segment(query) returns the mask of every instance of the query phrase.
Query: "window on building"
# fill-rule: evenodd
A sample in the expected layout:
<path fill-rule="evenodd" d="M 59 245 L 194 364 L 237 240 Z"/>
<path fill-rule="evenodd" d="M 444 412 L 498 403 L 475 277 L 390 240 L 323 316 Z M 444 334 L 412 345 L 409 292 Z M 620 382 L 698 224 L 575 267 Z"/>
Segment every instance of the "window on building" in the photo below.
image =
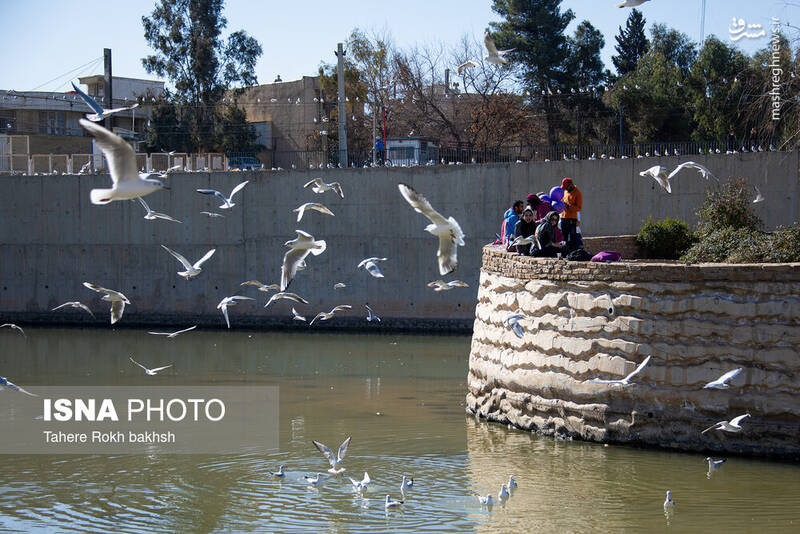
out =
<path fill-rule="evenodd" d="M 66 135 L 66 116 L 65 112 L 59 111 L 39 111 L 39 133 L 43 134 Z"/>
<path fill-rule="evenodd" d="M 0 132 L 7 133 L 14 133 L 17 131 L 16 114 L 16 110 L 0 110 Z"/>

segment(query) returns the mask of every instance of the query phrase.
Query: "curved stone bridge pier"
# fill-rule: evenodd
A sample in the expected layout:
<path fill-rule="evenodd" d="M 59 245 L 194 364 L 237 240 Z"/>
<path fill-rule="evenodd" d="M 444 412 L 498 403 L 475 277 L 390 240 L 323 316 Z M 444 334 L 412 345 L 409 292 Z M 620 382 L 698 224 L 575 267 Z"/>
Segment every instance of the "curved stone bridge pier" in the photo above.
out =
<path fill-rule="evenodd" d="M 547 434 L 559 434 L 593 441 L 625 443 L 695 451 L 711 451 L 800 458 L 800 264 L 731 265 L 623 262 L 605 264 L 522 257 L 488 245 L 484 250 L 469 366 L 467 410 L 487 419 Z M 719 421 L 728 420 L 745 413 L 752 415 L 742 422 L 743 432 L 701 431 Z M 649 355 L 651 361 L 626 387 L 592 383 L 591 378 L 621 379 L 635 369 Z M 743 369 L 727 389 L 703 389 L 705 384 L 738 367 Z M 523 314 L 521 339 L 503 321 L 514 312 Z"/>

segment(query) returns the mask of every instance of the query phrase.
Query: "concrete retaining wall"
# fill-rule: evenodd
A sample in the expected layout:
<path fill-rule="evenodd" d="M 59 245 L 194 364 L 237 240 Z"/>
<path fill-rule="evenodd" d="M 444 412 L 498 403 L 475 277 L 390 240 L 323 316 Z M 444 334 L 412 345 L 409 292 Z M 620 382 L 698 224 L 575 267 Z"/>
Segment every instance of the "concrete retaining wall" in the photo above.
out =
<path fill-rule="evenodd" d="M 581 263 L 513 256 L 493 247 L 485 247 L 470 357 L 467 409 L 489 419 L 548 434 L 561 434 L 602 442 L 621 442 L 681 449 L 800 457 L 800 264 L 746 265 L 687 265 L 629 262 L 609 264 Z M 746 413 L 752 414 L 742 424 L 742 433 L 700 432 L 715 423 Z M 653 357 L 627 388 L 589 382 L 592 378 L 622 379 L 649 355 Z M 740 366 L 743 370 L 727 390 L 704 389 L 703 385 Z M 524 333 L 520 339 L 503 323 L 507 315 L 520 311 Z M 607 296 L 614 302 L 610 311 Z"/>
<path fill-rule="evenodd" d="M 368 303 L 384 320 L 382 326 L 470 329 L 474 316 L 482 246 L 495 238 L 503 212 L 513 200 L 558 184 L 563 176 L 572 176 L 584 194 L 583 228 L 585 236 L 634 234 L 649 214 L 659 218 L 669 215 L 693 221 L 707 183 L 692 171 L 675 178 L 672 195 L 665 194 L 652 180 L 639 177 L 638 171 L 659 163 L 671 167 L 690 158 L 668 158 L 432 167 L 229 173 L 191 173 L 170 175 L 171 190 L 158 192 L 145 198 L 152 208 L 183 220 L 183 224 L 144 220 L 142 207 L 136 202 L 115 202 L 102 207 L 89 204 L 89 189 L 108 186 L 108 176 L 11 176 L 0 179 L 0 312 L 5 320 L 60 322 L 87 321 L 80 312 L 49 313 L 52 307 L 69 300 L 82 300 L 99 312 L 108 308 L 80 284 L 85 280 L 124 292 L 132 301 L 121 324 L 225 324 L 215 307 L 222 297 L 239 293 L 260 298 L 261 305 L 243 303 L 231 309 L 233 325 L 293 325 L 287 301 L 263 310 L 266 295 L 238 284 L 253 277 L 267 283 L 278 282 L 285 243 L 298 227 L 329 243 L 326 253 L 308 259 L 308 269 L 299 273 L 291 289 L 308 299 L 312 304 L 295 308 L 308 316 L 346 302 L 355 308 L 329 324 L 335 328 L 349 323 L 364 326 L 363 303 Z M 760 186 L 768 201 L 757 205 L 768 227 L 793 223 L 798 212 L 798 153 L 772 153 L 693 157 L 722 177 L 741 176 Z M 397 182 L 407 182 L 424 194 L 438 211 L 459 221 L 466 235 L 466 246 L 459 249 L 459 269 L 452 277 L 468 282 L 471 288 L 435 293 L 425 285 L 438 277 L 435 238 L 423 231 L 428 221 L 409 207 L 397 190 Z M 198 188 L 212 188 L 227 192 L 241 180 L 251 180 L 222 219 L 210 219 L 199 213 L 219 206 L 217 199 L 194 192 Z M 198 278 L 187 282 L 175 275 L 180 265 L 158 245 L 166 245 L 194 261 L 212 247 L 218 248 Z M 318 176 L 343 184 L 345 199 L 330 192 L 318 196 L 301 185 Z M 378 280 L 355 268 L 360 259 L 375 255 L 390 258 L 379 266 L 386 276 Z M 292 210 L 304 202 L 323 202 L 337 215 L 331 217 L 310 211 L 299 225 Z M 333 290 L 335 281 L 347 284 L 345 289 Z"/>

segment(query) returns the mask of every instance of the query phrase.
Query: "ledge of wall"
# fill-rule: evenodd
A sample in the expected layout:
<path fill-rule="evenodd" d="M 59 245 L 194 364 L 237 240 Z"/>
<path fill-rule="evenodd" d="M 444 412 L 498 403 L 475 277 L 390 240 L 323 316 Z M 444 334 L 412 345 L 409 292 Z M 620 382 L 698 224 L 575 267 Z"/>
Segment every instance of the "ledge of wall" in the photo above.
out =
<path fill-rule="evenodd" d="M 800 264 L 739 265 L 624 262 L 600 264 L 516 256 L 490 246 L 484 248 L 469 366 L 467 410 L 489 419 L 548 434 L 559 434 L 602 442 L 617 442 L 698 451 L 702 450 L 796 458 L 800 456 Z M 630 372 L 649 355 L 653 358 L 628 388 L 591 383 L 590 378 L 620 379 Z M 715 423 L 749 412 L 741 433 L 700 432 Z M 728 390 L 703 389 L 703 385 L 738 367 L 744 368 Z M 513 312 L 522 312 L 524 335 L 520 339 L 503 322 Z"/>

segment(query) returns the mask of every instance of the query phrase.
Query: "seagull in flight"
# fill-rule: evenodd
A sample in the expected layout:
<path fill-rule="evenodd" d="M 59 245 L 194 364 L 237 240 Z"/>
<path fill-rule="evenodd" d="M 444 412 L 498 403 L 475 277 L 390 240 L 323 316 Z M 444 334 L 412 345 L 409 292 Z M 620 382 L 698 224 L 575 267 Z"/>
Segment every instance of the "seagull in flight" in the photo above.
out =
<path fill-rule="evenodd" d="M 689 168 L 698 170 L 702 177 L 706 179 L 712 178 L 719 183 L 719 179 L 711 173 L 709 169 L 702 165 L 691 161 L 687 161 L 677 166 L 667 177 L 668 184 L 673 177 L 684 169 Z"/>
<path fill-rule="evenodd" d="M 453 280 L 448 282 L 438 279 L 427 284 L 426 287 L 432 288 L 436 292 L 447 291 L 457 287 L 465 288 L 470 286 L 461 280 Z"/>
<path fill-rule="evenodd" d="M 753 203 L 757 203 L 762 202 L 766 199 L 765 198 L 758 187 L 754 185 L 754 187 L 756 194 L 756 198 L 751 202 Z"/>
<path fill-rule="evenodd" d="M 457 71 L 458 75 L 463 75 L 464 71 L 466 71 L 466 69 L 477 67 L 479 66 L 479 63 L 473 60 L 469 60 L 459 65 L 458 64 Z"/>
<path fill-rule="evenodd" d="M 231 194 L 227 197 L 219 191 L 211 189 L 197 189 L 196 191 L 199 193 L 209 195 L 214 195 L 224 202 L 218 209 L 230 209 L 236 205 L 232 202 L 234 195 L 247 185 L 249 183 L 249 179 L 245 181 L 240 183 L 232 189 Z"/>
<path fill-rule="evenodd" d="M 181 330 L 174 332 L 153 332 L 151 331 L 147 334 L 156 335 L 160 335 L 167 336 L 167 338 L 174 338 L 183 333 L 196 329 L 197 325 Z"/>
<path fill-rule="evenodd" d="M 14 384 L 4 377 L 0 376 L 0 388 L 7 387 L 12 390 L 31 396 L 37 397 L 40 396 L 29 392 L 22 388 Z"/>
<path fill-rule="evenodd" d="M 379 278 L 383 278 L 384 276 L 381 272 L 376 263 L 376 262 L 381 261 L 387 261 L 387 258 L 370 257 L 362 260 L 357 266 L 357 268 L 364 268 L 368 273 L 374 277 Z"/>
<path fill-rule="evenodd" d="M 371 481 L 371 480 L 367 472 L 365 470 L 363 479 L 359 481 L 349 477 L 348 478 L 351 482 L 353 486 L 356 491 L 365 491 Z"/>
<path fill-rule="evenodd" d="M 104 294 L 102 300 L 111 302 L 111 309 L 110 311 L 111 317 L 110 321 L 112 325 L 121 319 L 124 311 L 125 304 L 130 304 L 130 302 L 125 295 L 120 292 L 104 288 L 88 282 L 84 282 L 83 285 L 92 290 Z"/>
<path fill-rule="evenodd" d="M 150 220 L 161 219 L 174 222 L 180 223 L 182 222 L 170 216 L 159 212 L 153 211 L 145 201 L 141 197 L 137 197 L 138 202 L 139 201 L 146 211 L 144 219 Z"/>
<path fill-rule="evenodd" d="M 209 217 L 210 218 L 224 218 L 225 216 L 219 213 L 204 211 L 199 212 Z"/>
<path fill-rule="evenodd" d="M 249 285 L 257 287 L 259 291 L 268 292 L 273 290 L 278 291 L 281 287 L 277 284 L 264 284 L 257 280 L 250 280 L 241 283 L 240 286 L 247 286 Z"/>
<path fill-rule="evenodd" d="M 86 118 L 93 122 L 98 122 L 115 113 L 123 111 L 132 110 L 140 105 L 137 103 L 131 106 L 109 109 L 104 108 L 93 98 L 84 92 L 75 85 L 74 82 L 71 82 L 72 87 L 85 102 L 94 112 L 93 114 L 87 114 Z"/>
<path fill-rule="evenodd" d="M 309 323 L 311 326 L 316 320 L 324 321 L 328 320 L 333 317 L 336 312 L 352 308 L 352 305 L 338 305 L 333 308 L 328 312 L 321 312 L 316 315 Z"/>
<path fill-rule="evenodd" d="M 742 370 L 742 368 L 738 368 L 724 374 L 719 378 L 705 385 L 704 389 L 712 388 L 715 389 L 728 389 L 730 386 L 726 383 L 736 377 Z"/>
<path fill-rule="evenodd" d="M 100 205 L 117 200 L 128 200 L 144 196 L 162 189 L 170 189 L 159 180 L 140 177 L 137 166 L 135 153 L 131 145 L 117 135 L 99 125 L 84 119 L 79 119 L 79 124 L 91 134 L 105 156 L 108 163 L 109 171 L 112 181 L 112 189 L 93 189 L 90 193 L 90 199 L 93 204 Z"/>
<path fill-rule="evenodd" d="M 1 325 L 0 324 L 0 328 L 4 328 L 6 327 L 19 331 L 21 335 L 25 338 L 26 338 L 26 336 L 23 329 L 17 325 L 13 323 L 6 323 Z"/>
<path fill-rule="evenodd" d="M 485 30 L 484 43 L 489 55 L 484 56 L 484 58 L 487 62 L 495 64 L 507 64 L 508 60 L 503 56 L 514 49 L 502 50 L 498 50 L 488 30 Z"/>
<path fill-rule="evenodd" d="M 230 328 L 230 324 L 228 312 L 228 306 L 232 306 L 235 305 L 237 300 L 256 300 L 250 297 L 242 296 L 235 295 L 235 296 L 224 297 L 217 306 L 217 309 L 221 310 L 222 313 L 225 318 L 226 322 L 228 328 Z"/>
<path fill-rule="evenodd" d="M 627 386 L 631 385 L 630 380 L 639 373 L 647 364 L 650 360 L 652 356 L 648 356 L 645 360 L 636 367 L 637 368 L 624 378 L 620 380 L 604 380 L 596 378 L 590 380 L 590 382 L 596 383 L 605 384 L 616 386 Z"/>
<path fill-rule="evenodd" d="M 69 301 L 71 302 L 66 302 L 52 309 L 51 312 L 67 306 L 78 309 L 82 309 L 88 313 L 94 318 L 96 317 L 91 310 L 84 304 L 78 301 Z"/>
<path fill-rule="evenodd" d="M 296 311 L 294 307 L 292 307 L 291 312 L 292 310 L 293 320 L 307 322 L 307 319 Z"/>
<path fill-rule="evenodd" d="M 619 4 L 617 4 L 617 7 L 621 8 L 630 7 L 635 7 L 640 5 L 650 0 L 625 0 Z"/>
<path fill-rule="evenodd" d="M 649 176 L 653 178 L 667 193 L 672 193 L 668 175 L 667 174 L 667 168 L 663 166 L 657 165 L 639 173 L 642 177 Z"/>
<path fill-rule="evenodd" d="M 525 317 L 521 314 L 511 314 L 504 319 L 504 323 L 511 329 L 518 338 L 523 338 L 524 332 L 522 327 L 519 323 L 519 320 Z M 512 486 L 509 484 L 510 488 Z"/>
<path fill-rule="evenodd" d="M 344 471 L 346 469 L 340 466 L 347 452 L 352 437 L 347 437 L 340 446 L 336 455 L 332 452 L 330 448 L 323 444 L 317 441 L 311 441 L 314 445 L 325 457 L 330 463 L 331 467 L 327 472 L 334 474 L 338 474 Z"/>
<path fill-rule="evenodd" d="M 709 427 L 701 432 L 703 434 L 711 430 L 720 430 L 728 432 L 737 433 L 742 431 L 741 422 L 745 417 L 750 417 L 750 413 L 747 413 L 736 417 L 729 421 L 721 421 Z"/>
<path fill-rule="evenodd" d="M 366 308 L 368 312 L 368 316 L 366 318 L 368 322 L 370 322 L 375 321 L 380 322 L 381 320 L 368 305 L 365 304 L 365 308 Z"/>
<path fill-rule="evenodd" d="M 216 249 L 211 249 L 200 259 L 193 264 L 190 263 L 185 257 L 178 253 L 163 245 L 160 245 L 181 263 L 185 269 L 185 271 L 180 271 L 177 273 L 187 281 L 196 276 L 199 275 L 202 270 L 201 266 L 206 261 L 214 254 Z"/>
<path fill-rule="evenodd" d="M 425 228 L 426 231 L 439 238 L 439 245 L 437 255 L 439 266 L 440 274 L 445 275 L 457 269 L 457 246 L 464 246 L 464 235 L 458 223 L 452 216 L 446 219 L 432 207 L 426 198 L 405 183 L 399 183 L 398 187 L 402 195 L 414 210 L 428 218 L 432 223 Z"/>
<path fill-rule="evenodd" d="M 404 502 L 404 500 L 395 500 L 391 499 L 390 495 L 386 494 L 385 505 L 385 509 L 393 508 L 401 506 Z"/>
<path fill-rule="evenodd" d="M 346 286 L 346 284 L 339 282 L 337 284 L 336 282 L 333 286 L 334 289 L 338 289 L 345 288 Z"/>
<path fill-rule="evenodd" d="M 326 242 L 323 240 L 317 240 L 310 234 L 298 229 L 296 231 L 297 237 L 293 240 L 288 241 L 283 245 L 291 249 L 285 253 L 281 270 L 281 281 L 280 288 L 282 292 L 287 288 L 293 279 L 300 265 L 310 253 L 317 256 L 324 252 L 326 248 Z"/>
<path fill-rule="evenodd" d="M 135 361 L 132 357 L 129 357 L 130 361 L 131 361 L 135 364 L 140 367 L 145 371 L 147 375 L 155 376 L 159 371 L 172 367 L 172 364 L 166 366 L 149 369 Z"/>
<path fill-rule="evenodd" d="M 312 203 L 308 202 L 310 203 L 305 203 L 292 211 L 297 213 L 297 222 L 300 222 L 306 210 L 314 210 L 327 215 L 336 216 L 327 207 L 320 203 Z"/>
<path fill-rule="evenodd" d="M 327 191 L 332 190 L 336 192 L 341 198 L 344 198 L 343 190 L 339 182 L 325 183 L 322 178 L 316 178 L 306 183 L 303 187 L 307 188 L 311 186 L 312 191 L 318 194 L 321 194 Z"/>
<path fill-rule="evenodd" d="M 265 308 L 275 301 L 281 299 L 287 299 L 295 302 L 304 304 L 308 304 L 309 302 L 295 293 L 287 292 L 279 292 L 272 295 L 265 305 Z"/>

